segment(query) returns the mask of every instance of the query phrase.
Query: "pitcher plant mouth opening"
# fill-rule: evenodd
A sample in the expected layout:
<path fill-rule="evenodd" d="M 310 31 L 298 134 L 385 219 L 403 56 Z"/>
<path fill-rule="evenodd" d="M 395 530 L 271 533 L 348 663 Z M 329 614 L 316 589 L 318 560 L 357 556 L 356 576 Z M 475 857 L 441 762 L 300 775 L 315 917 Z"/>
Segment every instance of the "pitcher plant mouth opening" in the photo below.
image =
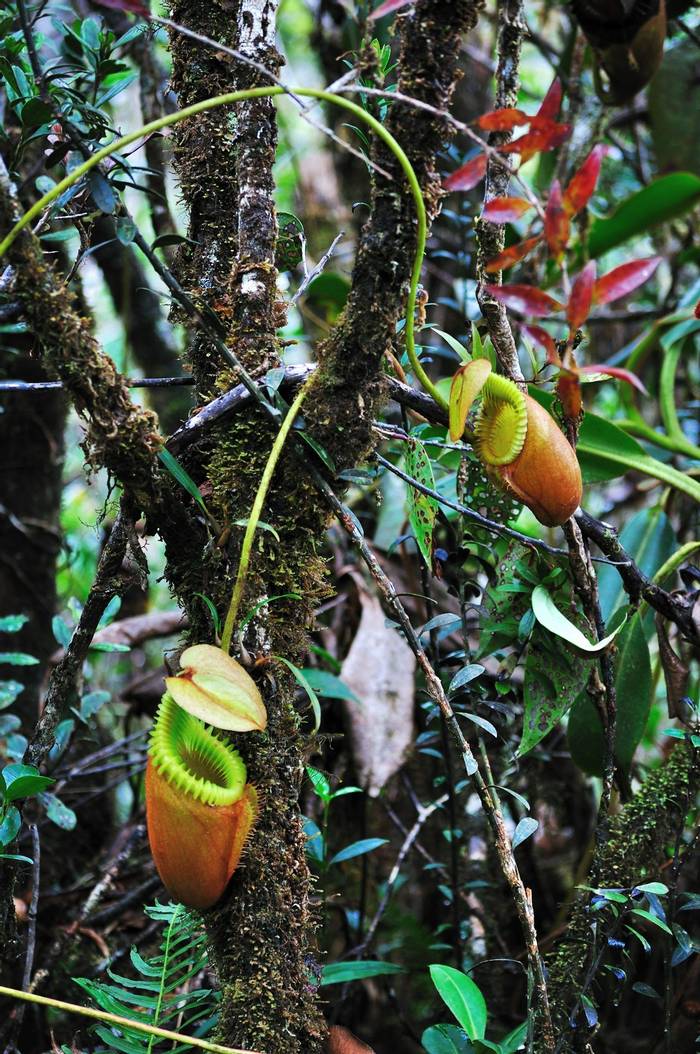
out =
<path fill-rule="evenodd" d="M 151 738 L 146 773 L 146 802 L 149 842 L 159 875 L 172 897 L 188 907 L 202 909 L 213 906 L 221 897 L 238 865 L 247 839 L 258 813 L 258 796 L 255 788 L 247 782 L 246 767 L 238 752 L 196 717 L 182 709 L 166 691 L 159 708 Z"/>
<path fill-rule="evenodd" d="M 469 411 L 477 397 L 482 399 L 475 421 L 473 447 L 492 481 L 531 509 L 539 521 L 546 526 L 559 526 L 566 522 L 578 508 L 582 495 L 582 477 L 575 451 L 548 412 L 528 394 L 524 393 L 509 379 L 493 373 L 489 361 L 476 358 L 458 369 L 452 381 L 449 406 L 450 438 L 455 442 L 462 436 Z"/>

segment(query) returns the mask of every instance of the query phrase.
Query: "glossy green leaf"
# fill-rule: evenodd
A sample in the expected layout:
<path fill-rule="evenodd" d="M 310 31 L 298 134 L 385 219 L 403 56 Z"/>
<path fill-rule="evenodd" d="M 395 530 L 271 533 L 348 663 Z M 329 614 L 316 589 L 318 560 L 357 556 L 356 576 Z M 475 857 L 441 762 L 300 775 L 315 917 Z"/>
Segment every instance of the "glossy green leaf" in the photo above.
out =
<path fill-rule="evenodd" d="M 347 846 L 334 855 L 329 862 L 329 864 L 335 864 L 343 862 L 371 852 L 383 845 L 387 844 L 388 840 L 380 838 L 370 838 L 357 841 Z"/>
<path fill-rule="evenodd" d="M 636 612 L 623 627 L 618 638 L 615 665 L 615 682 L 617 703 L 615 756 L 618 763 L 625 769 L 629 768 L 636 749 L 644 733 L 651 705 L 652 691 L 652 672 L 648 646 L 640 615 Z M 568 729 L 569 744 L 572 756 L 578 766 L 587 773 L 599 776 L 603 774 L 605 751 L 603 731 L 599 715 L 588 693 L 584 691 L 579 696 L 571 710 Z M 624 614 L 620 610 L 615 620 Z"/>
<path fill-rule="evenodd" d="M 463 1030 L 454 1025 L 448 1024 L 443 1024 L 430 1027 L 422 1034 L 421 1043 L 427 1054 L 475 1054 L 475 1048 Z"/>
<path fill-rule="evenodd" d="M 654 227 L 686 213 L 700 201 L 700 177 L 690 172 L 672 172 L 653 181 L 621 203 L 609 216 L 595 220 L 591 226 L 588 239 L 589 256 L 596 258 L 635 236 L 646 234 Z"/>
<path fill-rule="evenodd" d="M 5 664 L 17 666 L 24 666 L 37 665 L 40 661 L 33 656 L 20 652 L 0 652 L 0 664 Z"/>
<path fill-rule="evenodd" d="M 356 702 L 361 702 L 358 698 L 346 684 L 337 676 L 329 672 L 315 668 L 304 668 L 303 673 L 308 683 L 317 694 L 326 698 L 331 698 Z"/>
<path fill-rule="evenodd" d="M 19 631 L 29 620 L 28 616 L 21 614 L 17 615 L 10 615 L 0 618 L 0 633 L 14 633 Z"/>
<path fill-rule="evenodd" d="M 0 846 L 8 846 L 14 841 L 21 827 L 21 816 L 19 810 L 13 805 L 6 810 L 0 826 Z"/>
<path fill-rule="evenodd" d="M 4 796 L 7 801 L 14 801 L 38 793 L 43 790 L 55 781 L 51 778 L 41 775 L 36 767 L 20 764 L 9 764 L 2 770 L 2 780 L 4 784 Z"/>
<path fill-rule="evenodd" d="M 518 823 L 515 829 L 512 840 L 512 848 L 515 849 L 526 840 L 533 835 L 539 826 L 539 822 L 532 817 L 523 817 Z"/>
<path fill-rule="evenodd" d="M 4 709 L 12 704 L 18 696 L 25 688 L 20 682 L 11 680 L 0 681 L 0 710 Z"/>
<path fill-rule="evenodd" d="M 611 633 L 599 641 L 591 642 L 587 639 L 578 627 L 573 624 L 557 607 L 546 588 L 539 584 L 532 592 L 532 608 L 539 623 L 546 629 L 565 640 L 576 648 L 587 653 L 597 653 L 603 650 L 611 643 L 619 629 Z"/>
<path fill-rule="evenodd" d="M 487 1011 L 485 1000 L 480 990 L 474 981 L 460 970 L 441 964 L 434 964 L 429 967 L 431 977 L 440 996 L 472 1041 L 485 1038 Z"/>
<path fill-rule="evenodd" d="M 337 984 L 379 976 L 403 973 L 407 972 L 404 967 L 392 963 L 373 960 L 363 960 L 365 961 L 331 963 L 324 966 L 321 978 L 321 985 Z"/>
<path fill-rule="evenodd" d="M 320 703 L 317 695 L 301 669 L 289 660 L 281 656 L 275 656 L 275 658 L 288 668 L 301 688 L 305 691 L 309 700 L 314 715 L 315 731 L 319 731 L 321 720 L 321 714 Z"/>

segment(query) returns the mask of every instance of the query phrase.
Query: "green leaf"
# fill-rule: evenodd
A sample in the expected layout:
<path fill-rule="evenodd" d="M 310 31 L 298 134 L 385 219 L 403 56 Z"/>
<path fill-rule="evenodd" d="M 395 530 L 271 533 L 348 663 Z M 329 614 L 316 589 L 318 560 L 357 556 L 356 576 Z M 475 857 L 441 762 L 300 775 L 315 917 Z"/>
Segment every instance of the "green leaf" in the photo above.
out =
<path fill-rule="evenodd" d="M 303 260 L 304 228 L 300 219 L 292 213 L 277 212 L 278 233 L 275 257 L 275 265 L 280 271 L 291 270 L 297 266 Z"/>
<path fill-rule="evenodd" d="M 388 839 L 378 838 L 370 838 L 357 841 L 347 846 L 334 855 L 330 860 L 328 864 L 335 864 L 343 862 L 371 852 L 388 842 Z"/>
<path fill-rule="evenodd" d="M 89 647 L 91 651 L 94 651 L 108 653 L 126 653 L 131 651 L 131 646 L 119 643 L 102 641 L 92 642 Z"/>
<path fill-rule="evenodd" d="M 25 653 L 17 652 L 0 652 L 0 664 L 5 664 L 19 666 L 23 666 L 38 665 L 39 660 L 32 656 Z"/>
<path fill-rule="evenodd" d="M 507 1035 L 500 1043 L 502 1054 L 515 1054 L 526 1042 L 528 1030 L 528 1022 L 526 1021 L 519 1026 Z"/>
<path fill-rule="evenodd" d="M 618 764 L 628 770 L 636 749 L 644 733 L 651 705 L 653 682 L 649 650 L 640 614 L 635 612 L 621 630 L 617 643 L 617 652 L 615 664 L 615 684 L 617 701 L 615 755 Z M 605 747 L 603 731 L 599 715 L 588 693 L 584 691 L 579 696 L 571 710 L 568 729 L 569 744 L 574 761 L 584 771 L 592 775 L 602 776 L 604 767 Z M 615 619 L 623 616 L 621 609 Z"/>
<path fill-rule="evenodd" d="M 239 630 L 242 634 L 243 630 L 254 617 L 258 611 L 272 603 L 280 600 L 289 599 L 302 600 L 301 594 L 291 592 L 264 598 L 253 607 L 240 622 Z M 208 599 L 203 597 L 201 599 Z"/>
<path fill-rule="evenodd" d="M 55 615 L 52 620 L 52 629 L 53 635 L 58 644 L 63 648 L 67 648 L 72 636 L 72 631 L 65 621 L 60 616 Z"/>
<path fill-rule="evenodd" d="M 466 685 L 479 677 L 485 672 L 485 668 L 480 664 L 469 664 L 461 669 L 453 678 L 450 683 L 447 691 L 448 697 L 452 696 Z"/>
<path fill-rule="evenodd" d="M 598 653 L 607 647 L 619 631 L 620 627 L 601 640 L 594 643 L 589 642 L 582 632 L 557 608 L 546 588 L 538 584 L 532 592 L 532 608 L 537 619 L 546 629 L 567 641 L 576 648 L 588 653 Z"/>
<path fill-rule="evenodd" d="M 434 964 L 429 967 L 431 977 L 440 996 L 472 1041 L 485 1038 L 487 1010 L 484 998 L 480 990 L 473 980 L 461 971 L 441 964 Z"/>
<path fill-rule="evenodd" d="M 700 200 L 700 178 L 690 172 L 672 172 L 655 180 L 623 201 L 610 216 L 594 220 L 591 226 L 588 239 L 589 256 L 596 258 L 637 235 L 645 235 L 654 227 L 686 213 Z"/>
<path fill-rule="evenodd" d="M 639 908 L 634 908 L 630 913 L 645 919 L 671 936 L 673 936 L 672 930 L 670 928 L 665 922 L 649 911 Z"/>
<path fill-rule="evenodd" d="M 198 504 L 205 514 L 209 514 L 198 487 L 181 464 L 167 449 L 164 448 L 159 451 L 158 456 L 160 461 L 177 482 L 183 487 Z"/>
<path fill-rule="evenodd" d="M 0 846 L 10 845 L 16 837 L 21 827 L 21 816 L 19 810 L 13 805 L 7 809 L 0 825 Z"/>
<path fill-rule="evenodd" d="M 321 697 L 360 702 L 358 698 L 346 684 L 337 676 L 329 672 L 315 668 L 304 668 L 303 673 L 308 683 L 317 694 Z"/>
<path fill-rule="evenodd" d="M 7 765 L 2 771 L 2 779 L 5 787 L 4 796 L 6 800 L 11 801 L 20 799 L 40 792 L 56 781 L 51 778 L 42 776 L 36 767 L 17 763 Z"/>
<path fill-rule="evenodd" d="M 256 524 L 256 529 L 262 529 L 268 531 L 273 535 L 277 542 L 281 541 L 280 537 L 277 531 L 273 526 L 266 522 L 259 519 Z M 232 521 L 233 525 L 246 527 L 249 522 L 249 518 L 247 516 L 246 518 L 242 518 Z"/>
<path fill-rule="evenodd" d="M 568 644 L 562 645 L 560 638 L 555 639 L 539 625 L 536 625 L 529 642 L 525 667 L 524 686 L 524 707 L 522 739 L 517 752 L 521 757 L 531 750 L 554 729 L 579 696 L 582 684 L 587 678 L 593 658 L 583 657 Z M 578 612 L 573 616 L 585 624 L 583 616 Z"/>
<path fill-rule="evenodd" d="M 463 1030 L 454 1025 L 448 1024 L 431 1026 L 422 1034 L 421 1043 L 427 1054 L 474 1054 L 475 1049 Z"/>
<path fill-rule="evenodd" d="M 0 710 L 4 709 L 13 703 L 20 693 L 24 690 L 24 686 L 20 682 L 9 680 L 7 681 L 0 681 Z"/>
<path fill-rule="evenodd" d="M 218 637 L 220 636 L 221 628 L 221 621 L 216 608 L 212 600 L 204 594 L 200 592 L 195 592 L 194 596 L 199 597 L 202 601 L 210 614 L 215 631 Z M 241 624 L 241 632 L 244 627 Z"/>
<path fill-rule="evenodd" d="M 620 533 L 620 543 L 647 577 L 652 578 L 664 563 L 676 551 L 676 541 L 673 528 L 667 516 L 659 507 L 642 510 L 634 515 Z M 626 601 L 626 595 L 624 591 L 618 569 L 609 565 L 597 565 L 601 612 L 606 622 Z"/>
<path fill-rule="evenodd" d="M 17 615 L 11 615 L 0 618 L 0 633 L 14 633 L 19 631 L 29 620 L 28 616 L 22 614 Z"/>
<path fill-rule="evenodd" d="M 646 883 L 636 886 L 634 892 L 649 892 L 658 895 L 664 895 L 669 893 L 669 888 L 663 883 L 655 881 Z"/>
<path fill-rule="evenodd" d="M 96 691 L 88 693 L 82 697 L 80 704 L 79 715 L 82 720 L 86 722 L 98 712 L 111 698 L 111 694 L 106 691 Z"/>
<path fill-rule="evenodd" d="M 532 817 L 524 817 L 518 823 L 513 834 L 512 845 L 513 849 L 517 848 L 520 844 L 532 836 L 539 826 L 539 822 Z"/>
<path fill-rule="evenodd" d="M 306 765 L 306 772 L 311 782 L 315 792 L 324 802 L 330 801 L 332 797 L 331 787 L 328 779 L 324 773 L 310 765 Z"/>
<path fill-rule="evenodd" d="M 409 521 L 419 549 L 429 569 L 432 569 L 432 535 L 437 515 L 438 505 L 437 500 L 422 493 L 412 486 L 408 488 L 408 509 Z M 418 440 L 414 438 L 409 441 L 405 461 L 407 474 L 425 486 L 435 490 L 435 482 L 431 463 L 424 445 Z"/>
<path fill-rule="evenodd" d="M 449 334 L 437 328 L 433 327 L 433 331 L 445 341 L 456 353 L 462 362 L 467 362 L 471 361 L 471 356 L 466 348 L 455 338 Z"/>
<path fill-rule="evenodd" d="M 341 962 L 328 964 L 323 967 L 320 984 L 325 985 L 342 983 L 379 976 L 403 973 L 407 972 L 404 967 L 392 963 L 368 960 L 353 962 Z"/>
<path fill-rule="evenodd" d="M 67 806 L 58 798 L 54 794 L 43 793 L 41 796 L 41 801 L 45 808 L 49 819 L 59 827 L 68 831 L 75 829 L 77 822 L 77 817 L 74 811 Z"/>
<path fill-rule="evenodd" d="M 299 685 L 306 693 L 309 699 L 314 715 L 315 726 L 313 731 L 319 731 L 321 720 L 321 711 L 318 697 L 308 681 L 303 671 L 289 660 L 281 656 L 275 656 L 276 659 L 284 664 L 290 671 Z"/>

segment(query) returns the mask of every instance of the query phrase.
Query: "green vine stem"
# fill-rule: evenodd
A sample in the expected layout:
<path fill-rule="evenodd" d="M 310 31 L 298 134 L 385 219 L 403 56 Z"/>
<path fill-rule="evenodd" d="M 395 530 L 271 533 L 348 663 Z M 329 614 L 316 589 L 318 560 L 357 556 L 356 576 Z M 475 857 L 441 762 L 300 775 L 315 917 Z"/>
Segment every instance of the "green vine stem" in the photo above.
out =
<path fill-rule="evenodd" d="M 115 1014 L 11 988 L 0 986 L 0 996 L 28 1002 L 79 1015 L 109 1024 L 139 1032 L 178 1044 L 184 1044 L 186 1048 L 196 1048 L 216 1054 L 260 1054 L 260 1052 L 250 1051 L 239 1048 L 234 1048 L 149 1025 Z"/>
<path fill-rule="evenodd" d="M 415 345 L 415 317 L 417 293 L 425 250 L 427 233 L 427 216 L 419 182 L 411 163 L 400 144 L 377 119 L 349 99 L 320 89 L 271 86 L 236 91 L 208 98 L 155 120 L 105 146 L 81 164 L 30 207 L 0 243 L 0 258 L 4 255 L 19 233 L 65 191 L 105 159 L 146 136 L 208 110 L 250 99 L 289 94 L 312 98 L 340 106 L 368 125 L 392 152 L 401 166 L 409 186 L 416 210 L 416 250 L 412 270 L 406 312 L 405 337 L 406 351 L 416 378 L 442 408 L 447 409 L 447 402 L 425 372 L 418 358 Z"/>
<path fill-rule="evenodd" d="M 221 638 L 221 648 L 227 655 L 230 651 L 233 632 L 245 585 L 251 554 L 254 537 L 274 471 L 289 433 L 301 406 L 312 384 L 313 378 L 305 384 L 295 398 L 288 411 L 276 436 L 265 466 L 255 497 L 244 535 L 238 569 Z"/>

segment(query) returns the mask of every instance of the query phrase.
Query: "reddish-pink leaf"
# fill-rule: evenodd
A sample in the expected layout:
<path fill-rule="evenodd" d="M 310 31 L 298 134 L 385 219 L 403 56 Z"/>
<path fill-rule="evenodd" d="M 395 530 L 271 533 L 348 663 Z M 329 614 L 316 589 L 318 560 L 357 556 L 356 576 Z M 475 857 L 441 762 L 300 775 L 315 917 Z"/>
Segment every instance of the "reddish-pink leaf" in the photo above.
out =
<path fill-rule="evenodd" d="M 538 119 L 556 120 L 560 110 L 562 95 L 562 86 L 559 79 L 555 77 L 536 115 Z"/>
<path fill-rule="evenodd" d="M 590 261 L 576 277 L 573 282 L 567 306 L 567 317 L 571 330 L 574 331 L 581 327 L 589 316 L 593 298 L 593 293 L 596 277 L 596 261 Z"/>
<path fill-rule="evenodd" d="M 527 256 L 538 243 L 541 239 L 543 235 L 537 235 L 531 238 L 515 244 L 505 249 L 487 262 L 485 268 L 486 273 L 495 273 L 509 268 Z"/>
<path fill-rule="evenodd" d="M 700 319 L 700 300 L 696 305 L 694 310 L 694 314 L 695 318 Z"/>
<path fill-rule="evenodd" d="M 96 3 L 100 6 L 127 12 L 133 13 L 145 18 L 151 17 L 148 5 L 140 0 L 96 0 Z"/>
<path fill-rule="evenodd" d="M 478 118 L 475 123 L 483 130 L 492 131 L 509 131 L 519 125 L 524 125 L 530 123 L 531 118 L 521 110 L 511 107 L 507 107 L 485 113 Z"/>
<path fill-rule="evenodd" d="M 543 317 L 561 309 L 562 305 L 546 293 L 536 287 L 523 284 L 509 284 L 503 285 L 487 284 L 483 287 L 489 294 L 505 305 L 526 315 L 530 315 L 534 317 Z"/>
<path fill-rule="evenodd" d="M 499 197 L 490 200 L 485 205 L 483 211 L 483 217 L 493 223 L 505 223 L 515 221 L 521 217 L 524 213 L 533 208 L 532 204 L 524 198 L 516 197 Z"/>
<path fill-rule="evenodd" d="M 479 154 L 458 169 L 445 179 L 444 188 L 449 191 L 468 191 L 477 185 L 485 176 L 487 164 L 487 158 L 485 154 Z"/>
<path fill-rule="evenodd" d="M 509 143 L 498 148 L 503 153 L 519 153 L 521 157 L 521 163 L 526 163 L 536 152 L 548 151 L 557 147 L 567 139 L 571 133 L 571 124 L 560 124 L 548 120 L 537 127 L 532 127 L 530 131 Z"/>
<path fill-rule="evenodd" d="M 570 231 L 569 218 L 563 207 L 561 187 L 559 181 L 555 180 L 552 184 L 545 211 L 544 226 L 544 235 L 550 252 L 555 259 L 560 259 L 568 243 Z"/>
<path fill-rule="evenodd" d="M 595 190 L 600 171 L 602 160 L 608 151 L 608 147 L 601 145 L 596 145 L 581 166 L 573 176 L 564 193 L 564 207 L 570 216 L 575 215 L 584 208 Z"/>
<path fill-rule="evenodd" d="M 521 328 L 522 332 L 534 342 L 544 348 L 547 354 L 547 358 L 548 362 L 554 365 L 560 365 L 560 359 L 555 340 L 549 332 L 542 327 L 522 324 Z"/>
<path fill-rule="evenodd" d="M 383 17 L 406 7 L 415 0 L 385 0 L 377 8 L 368 15 L 368 20 L 372 20 Z"/>
<path fill-rule="evenodd" d="M 626 382 L 638 390 L 645 395 L 649 394 L 645 386 L 639 377 L 630 371 L 623 368 L 603 365 L 589 365 L 579 368 L 579 373 L 592 374 L 605 374 Z"/>
<path fill-rule="evenodd" d="M 621 265 L 599 279 L 595 283 L 593 297 L 595 303 L 606 304 L 626 295 L 647 281 L 655 271 L 662 259 L 659 255 L 634 261 Z"/>

